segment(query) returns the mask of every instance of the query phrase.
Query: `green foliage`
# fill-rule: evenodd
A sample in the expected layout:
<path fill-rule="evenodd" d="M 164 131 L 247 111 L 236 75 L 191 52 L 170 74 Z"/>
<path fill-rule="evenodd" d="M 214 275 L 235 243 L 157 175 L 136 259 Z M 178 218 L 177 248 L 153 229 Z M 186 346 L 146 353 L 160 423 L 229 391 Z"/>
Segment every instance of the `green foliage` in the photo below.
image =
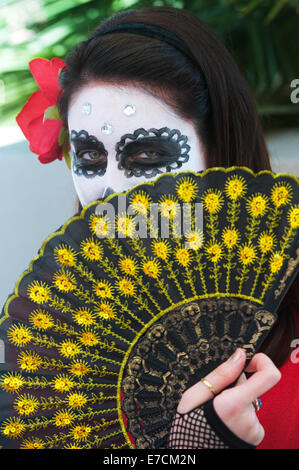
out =
<path fill-rule="evenodd" d="M 292 103 L 290 97 L 292 80 L 299 77 L 298 43 L 299 15 L 299 0 L 253 0 L 249 1 L 237 0 L 153 0 L 4 0 L 0 1 L 1 10 L 0 29 L 1 65 L 0 85 L 1 123 L 11 123 L 28 98 L 38 88 L 28 68 L 28 61 L 35 57 L 43 57 L 49 59 L 55 56 L 64 58 L 68 51 L 80 41 L 85 39 L 100 22 L 115 13 L 126 9 L 166 5 L 188 10 L 207 23 L 226 45 L 236 60 L 255 97 L 260 115 L 266 118 L 265 122 L 269 127 L 299 124 L 299 106 Z"/>

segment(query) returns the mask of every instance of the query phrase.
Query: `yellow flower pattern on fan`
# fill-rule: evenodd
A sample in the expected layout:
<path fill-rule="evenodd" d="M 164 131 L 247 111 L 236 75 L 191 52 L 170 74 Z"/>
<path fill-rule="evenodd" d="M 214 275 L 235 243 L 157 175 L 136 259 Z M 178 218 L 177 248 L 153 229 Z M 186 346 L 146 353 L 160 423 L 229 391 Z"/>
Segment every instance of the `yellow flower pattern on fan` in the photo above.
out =
<path fill-rule="evenodd" d="M 157 240 L 159 241 L 153 241 L 152 243 L 153 251 L 156 256 L 166 262 L 170 254 L 170 248 L 169 244 L 165 241 Z"/>
<path fill-rule="evenodd" d="M 99 261 L 101 258 L 103 254 L 103 249 L 99 244 L 99 243 L 91 239 L 87 239 L 81 243 L 81 250 L 83 254 L 84 258 L 90 261 Z"/>
<path fill-rule="evenodd" d="M 146 215 L 150 207 L 150 205 L 151 199 L 149 195 L 143 191 L 139 192 L 138 192 L 131 197 L 130 199 L 130 203 L 137 214 L 141 214 Z"/>
<path fill-rule="evenodd" d="M 73 315 L 75 321 L 78 325 L 87 326 L 94 324 L 94 322 L 95 322 L 93 313 L 87 309 L 77 309 Z"/>
<path fill-rule="evenodd" d="M 69 340 L 64 340 L 59 347 L 60 352 L 64 357 L 71 358 L 76 356 L 76 355 L 80 354 L 81 350 L 79 346 L 75 343 Z"/>
<path fill-rule="evenodd" d="M 67 410 L 62 410 L 58 412 L 57 412 L 54 418 L 55 425 L 59 428 L 63 428 L 68 426 L 72 424 L 75 418 L 75 414 L 74 413 Z"/>
<path fill-rule="evenodd" d="M 196 183 L 189 177 L 185 177 L 187 178 L 182 178 L 182 180 L 178 181 L 176 185 L 176 190 L 179 200 L 180 200 L 186 203 L 189 203 L 194 200 L 197 195 L 198 191 L 198 187 Z"/>
<path fill-rule="evenodd" d="M 77 361 L 79 362 L 72 363 L 70 367 L 70 373 L 75 376 L 79 377 L 83 377 L 84 376 L 90 372 L 90 367 L 86 363 Z"/>
<path fill-rule="evenodd" d="M 205 210 L 211 214 L 214 214 L 220 211 L 223 205 L 223 196 L 220 190 L 215 190 L 209 189 L 203 197 L 203 203 Z"/>
<path fill-rule="evenodd" d="M 14 406 L 20 415 L 28 416 L 33 414 L 37 411 L 39 407 L 39 403 L 37 399 L 35 397 L 28 395 L 24 395 L 17 398 Z"/>
<path fill-rule="evenodd" d="M 24 386 L 25 381 L 20 373 L 15 373 L 11 372 L 13 373 L 4 374 L 1 379 L 1 387 L 6 391 L 11 393 L 15 393 L 20 391 Z"/>
<path fill-rule="evenodd" d="M 91 433 L 92 429 L 90 426 L 82 425 L 77 425 L 79 426 L 75 426 L 75 427 L 72 431 L 72 432 L 74 439 L 81 440 L 86 440 L 89 434 Z"/>
<path fill-rule="evenodd" d="M 211 244 L 209 247 L 208 245 L 206 249 L 209 259 L 214 263 L 218 263 L 221 258 L 223 254 L 221 244 L 220 244 L 214 243 L 216 244 Z"/>
<path fill-rule="evenodd" d="M 188 242 L 188 246 L 187 247 L 192 249 L 193 250 L 197 250 L 203 246 L 204 238 L 203 232 L 201 231 L 188 231 L 186 234 L 186 241 Z"/>
<path fill-rule="evenodd" d="M 267 210 L 267 198 L 261 195 L 258 195 L 251 197 L 247 203 L 246 207 L 251 216 L 255 218 L 263 216 Z"/>
<path fill-rule="evenodd" d="M 159 201 L 160 206 L 160 210 L 163 217 L 167 218 L 172 221 L 179 212 L 179 204 L 174 195 L 169 197 L 165 194 Z"/>
<path fill-rule="evenodd" d="M 143 268 L 143 272 L 148 276 L 154 278 L 158 278 L 159 274 L 160 274 L 161 268 L 158 262 L 153 260 L 146 260 L 148 261 L 144 262 L 142 268 Z"/>
<path fill-rule="evenodd" d="M 239 256 L 240 260 L 242 264 L 242 265 L 246 266 L 252 264 L 254 261 L 256 257 L 256 254 L 254 248 L 250 246 L 245 246 L 241 248 L 240 247 Z"/>
<path fill-rule="evenodd" d="M 53 381 L 52 387 L 59 392 L 65 392 L 71 390 L 71 388 L 73 388 L 75 384 L 74 383 L 69 377 L 65 376 L 57 376 Z"/>
<path fill-rule="evenodd" d="M 263 254 L 268 252 L 271 251 L 275 243 L 273 236 L 267 233 L 264 233 L 260 235 L 258 243 L 260 250 Z"/>
<path fill-rule="evenodd" d="M 102 281 L 98 281 L 95 286 L 93 286 L 94 289 L 97 296 L 98 296 L 101 298 L 107 298 L 111 299 L 113 296 L 113 289 L 111 285 L 107 282 Z"/>
<path fill-rule="evenodd" d="M 125 257 L 121 259 L 119 263 L 120 264 L 120 268 L 124 274 L 130 275 L 131 276 L 135 276 L 138 268 L 136 263 L 134 259 L 127 257 Z"/>
<path fill-rule="evenodd" d="M 223 242 L 226 247 L 230 250 L 231 249 L 238 244 L 240 238 L 240 234 L 239 233 L 236 229 L 227 228 L 223 231 L 222 236 Z"/>
<path fill-rule="evenodd" d="M 77 257 L 75 252 L 72 247 L 70 247 L 64 244 L 54 248 L 54 256 L 56 261 L 64 266 L 68 267 L 72 267 L 75 266 Z"/>
<path fill-rule="evenodd" d="M 83 407 L 87 402 L 88 399 L 87 396 L 82 393 L 72 393 L 67 397 L 68 405 L 73 409 L 79 409 Z"/>
<path fill-rule="evenodd" d="M 4 436 L 15 439 L 16 438 L 20 437 L 23 433 L 25 429 L 25 423 L 18 417 L 12 417 L 14 418 L 9 418 L 5 423 L 4 421 L 2 431 L 4 435 Z"/>
<path fill-rule="evenodd" d="M 90 218 L 90 226 L 91 232 L 95 235 L 99 237 L 104 237 L 108 236 L 112 228 L 111 223 L 111 222 L 107 216 L 91 214 L 93 215 Z"/>
<path fill-rule="evenodd" d="M 34 372 L 38 370 L 41 367 L 42 361 L 39 355 L 34 352 L 24 352 L 22 351 L 19 356 L 17 361 L 21 370 L 28 372 Z"/>
<path fill-rule="evenodd" d="M 95 313 L 96 313 L 102 318 L 106 320 L 107 320 L 111 319 L 115 317 L 115 310 L 111 305 L 107 303 L 102 302 L 98 305 L 100 306 L 95 307 Z"/>
<path fill-rule="evenodd" d="M 276 183 L 273 187 L 271 191 L 271 199 L 275 207 L 279 207 L 284 206 L 290 201 L 292 194 L 292 190 L 289 184 Z"/>
<path fill-rule="evenodd" d="M 121 236 L 128 237 L 133 237 L 135 230 L 135 226 L 134 221 L 132 217 L 119 215 L 116 219 L 116 230 Z"/>
<path fill-rule="evenodd" d="M 80 341 L 83 345 L 88 346 L 96 346 L 98 343 L 99 345 L 99 340 L 97 336 L 97 335 L 90 331 L 86 331 L 82 333 L 80 337 Z"/>
<path fill-rule="evenodd" d="M 29 320 L 32 324 L 35 328 L 36 327 L 41 330 L 47 330 L 53 327 L 54 323 L 53 319 L 49 313 L 44 310 L 40 309 L 35 311 L 30 315 Z"/>
<path fill-rule="evenodd" d="M 246 189 L 246 185 L 245 181 L 243 177 L 236 175 L 238 176 L 233 176 L 228 178 L 228 180 L 225 185 L 225 192 L 228 198 L 229 198 L 234 201 L 235 201 L 241 198 L 245 195 Z"/>
<path fill-rule="evenodd" d="M 121 294 L 129 297 L 134 295 L 135 291 L 135 286 L 132 281 L 126 278 L 122 278 L 118 283 L 118 289 Z"/>
<path fill-rule="evenodd" d="M 82 449 L 84 448 L 80 446 L 75 444 L 69 444 L 65 446 L 64 445 L 64 449 L 72 449 L 70 450 L 74 449 L 78 449 L 76 450 L 81 449 Z"/>
<path fill-rule="evenodd" d="M 50 287 L 45 284 L 44 282 L 34 281 L 28 288 L 28 294 L 30 299 L 38 304 L 40 304 L 47 303 L 51 298 L 51 292 Z"/>
<path fill-rule="evenodd" d="M 21 449 L 45 449 L 46 444 L 40 439 L 38 438 L 34 438 L 30 439 L 25 439 L 21 446 Z"/>
<path fill-rule="evenodd" d="M 181 266 L 186 267 L 191 263 L 191 255 L 190 251 L 186 248 L 177 248 L 175 252 L 175 255 L 178 262 Z"/>
<path fill-rule="evenodd" d="M 295 207 L 291 209 L 288 214 L 288 218 L 290 226 L 293 229 L 298 229 L 299 227 L 299 207 Z"/>
<path fill-rule="evenodd" d="M 284 261 L 284 257 L 278 252 L 274 252 L 272 256 L 270 262 L 270 267 L 271 273 L 275 274 L 276 273 L 280 270 L 282 266 Z"/>
<path fill-rule="evenodd" d="M 29 328 L 25 326 L 21 326 L 13 325 L 9 331 L 8 332 L 8 338 L 11 342 L 12 343 L 17 346 L 24 346 L 29 344 L 33 338 L 33 334 Z"/>
<path fill-rule="evenodd" d="M 53 283 L 54 285 L 59 291 L 64 292 L 70 292 L 76 289 L 76 279 L 74 275 L 62 269 L 54 274 L 53 279 Z"/>

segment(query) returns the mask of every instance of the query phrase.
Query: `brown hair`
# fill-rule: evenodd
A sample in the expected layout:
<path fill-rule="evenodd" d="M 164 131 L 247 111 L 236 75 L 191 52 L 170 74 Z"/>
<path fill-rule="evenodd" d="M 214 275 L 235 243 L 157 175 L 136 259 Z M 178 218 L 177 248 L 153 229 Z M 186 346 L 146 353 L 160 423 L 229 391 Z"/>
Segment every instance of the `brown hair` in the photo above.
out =
<path fill-rule="evenodd" d="M 116 14 L 100 24 L 96 31 L 104 31 L 112 26 L 129 23 L 144 23 L 168 30 L 182 40 L 194 57 L 193 62 L 176 48 L 161 40 L 128 33 L 108 34 L 78 44 L 66 59 L 67 68 L 60 74 L 60 85 L 63 92 L 60 96 L 58 104 L 61 115 L 66 124 L 69 103 L 75 92 L 88 83 L 96 81 L 108 82 L 114 84 L 132 84 L 140 86 L 164 99 L 181 117 L 193 123 L 203 145 L 207 167 L 219 166 L 226 167 L 235 165 L 246 166 L 255 171 L 271 169 L 269 157 L 255 103 L 245 80 L 231 55 L 214 33 L 200 20 L 187 11 L 170 7 L 151 7 L 138 10 L 129 10 Z M 279 310 L 279 318 L 274 328 L 261 348 L 279 366 L 286 360 L 290 352 L 290 342 L 296 333 L 294 316 L 290 312 L 291 304 L 299 303 L 295 296 L 297 290 L 294 285 L 285 298 Z M 83 209 L 79 202 L 77 210 Z"/>

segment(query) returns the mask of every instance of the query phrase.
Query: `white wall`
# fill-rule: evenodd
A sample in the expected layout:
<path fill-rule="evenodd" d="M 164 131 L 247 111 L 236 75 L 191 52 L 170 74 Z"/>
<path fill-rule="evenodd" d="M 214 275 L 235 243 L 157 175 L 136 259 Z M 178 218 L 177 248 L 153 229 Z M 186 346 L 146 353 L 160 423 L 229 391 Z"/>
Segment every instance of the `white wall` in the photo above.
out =
<path fill-rule="evenodd" d="M 8 140 L 17 140 L 20 134 L 11 137 L 0 128 L 0 312 L 8 296 L 13 292 L 15 284 L 22 272 L 28 268 L 31 259 L 35 257 L 45 238 L 57 229 L 69 218 L 75 213 L 75 202 L 76 198 L 71 175 L 64 161 L 56 161 L 49 164 L 41 164 L 35 155 L 30 152 L 27 141 L 23 139 L 10 144 Z M 0 346 L 0 363 L 1 361 L 1 344 Z M 1 146 L 6 141 L 8 145 Z"/>
<path fill-rule="evenodd" d="M 276 172 L 292 173 L 299 177 L 299 129 L 297 130 L 287 130 L 274 132 L 266 137 L 267 144 L 271 157 L 271 163 L 273 171 Z"/>

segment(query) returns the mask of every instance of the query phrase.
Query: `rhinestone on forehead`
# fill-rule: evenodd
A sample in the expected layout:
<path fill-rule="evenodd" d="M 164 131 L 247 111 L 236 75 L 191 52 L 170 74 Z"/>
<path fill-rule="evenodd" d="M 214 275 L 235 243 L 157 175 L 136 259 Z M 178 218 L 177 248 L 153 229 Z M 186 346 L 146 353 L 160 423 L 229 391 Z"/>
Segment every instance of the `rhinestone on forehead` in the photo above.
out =
<path fill-rule="evenodd" d="M 111 124 L 107 123 L 104 123 L 101 128 L 101 132 L 108 135 L 112 133 L 113 132 L 113 128 Z"/>
<path fill-rule="evenodd" d="M 91 112 L 91 104 L 89 103 L 84 103 L 82 106 L 82 114 L 87 115 L 89 115 Z"/>
<path fill-rule="evenodd" d="M 135 114 L 136 110 L 136 106 L 131 104 L 126 105 L 123 109 L 123 113 L 128 116 L 130 116 L 134 114 Z"/>

